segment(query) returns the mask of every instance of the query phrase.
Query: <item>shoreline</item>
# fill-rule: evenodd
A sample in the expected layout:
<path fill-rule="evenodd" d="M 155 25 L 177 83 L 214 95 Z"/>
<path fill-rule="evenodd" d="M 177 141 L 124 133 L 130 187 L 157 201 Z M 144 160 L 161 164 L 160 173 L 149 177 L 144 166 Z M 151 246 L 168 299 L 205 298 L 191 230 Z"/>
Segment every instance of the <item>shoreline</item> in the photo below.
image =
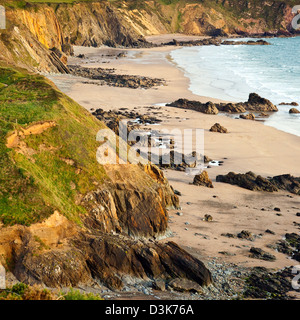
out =
<path fill-rule="evenodd" d="M 63 91 L 89 111 L 101 108 L 106 110 L 125 108 L 142 114 L 155 115 L 163 121 L 161 126 L 154 126 L 158 130 L 162 128 L 171 129 L 203 128 L 205 136 L 205 154 L 214 160 L 224 160 L 224 165 L 208 169 L 208 173 L 216 188 L 212 189 L 191 185 L 192 178 L 183 172 L 163 170 L 171 185 L 182 193 L 180 200 L 183 216 L 178 216 L 176 210 L 169 210 L 170 228 L 173 233 L 172 237 L 161 241 L 174 241 L 190 250 L 196 255 L 200 255 L 203 261 L 208 261 L 215 257 L 229 263 L 241 264 L 246 267 L 261 266 L 277 269 L 300 263 L 290 259 L 285 255 L 269 248 L 267 246 L 281 239 L 286 232 L 298 232 L 298 227 L 292 223 L 297 220 L 296 213 L 300 211 L 300 207 L 296 194 L 292 199 L 287 197 L 288 193 L 281 191 L 273 194 L 251 191 L 230 185 L 216 182 L 215 177 L 219 174 L 226 174 L 231 171 L 243 173 L 250 171 L 266 177 L 289 173 L 299 177 L 298 160 L 300 156 L 300 137 L 280 131 L 256 121 L 233 119 L 223 115 L 207 115 L 194 111 L 162 106 L 158 104 L 168 103 L 183 98 L 192 100 L 222 102 L 219 100 L 193 94 L 189 89 L 189 80 L 179 68 L 167 58 L 168 54 L 177 47 L 142 49 L 81 48 L 75 47 L 75 54 L 84 53 L 89 59 L 70 58 L 70 64 L 78 63 L 86 67 L 116 68 L 116 73 L 162 78 L 166 79 L 168 85 L 146 90 L 82 84 L 81 79 L 66 76 L 49 76 Z M 276 256 L 276 262 L 271 262 L 249 258 L 249 250 L 251 246 L 259 247 Z M 258 236 L 254 242 L 241 239 L 229 239 L 220 234 L 230 232 L 235 234 L 247 229 Z M 229 134 L 210 133 L 209 128 L 217 121 L 229 129 Z M 118 59 L 108 55 L 113 52 L 130 52 L 126 57 Z M 204 214 L 211 214 L 214 219 L 211 223 L 203 221 Z M 274 207 L 281 208 L 281 216 L 275 215 Z M 274 231 L 274 235 L 265 233 L 266 228 Z M 221 251 L 228 252 L 225 256 Z M 67 83 L 72 78 L 72 83 Z"/>

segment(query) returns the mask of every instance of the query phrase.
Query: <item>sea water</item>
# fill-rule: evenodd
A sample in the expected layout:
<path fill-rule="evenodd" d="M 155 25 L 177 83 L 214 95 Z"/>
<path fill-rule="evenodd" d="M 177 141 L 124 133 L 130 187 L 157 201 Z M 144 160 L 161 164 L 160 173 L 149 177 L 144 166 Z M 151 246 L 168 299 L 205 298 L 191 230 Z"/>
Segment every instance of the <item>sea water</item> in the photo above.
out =
<path fill-rule="evenodd" d="M 270 100 L 279 107 L 279 112 L 271 115 L 265 122 L 265 124 L 286 132 L 300 136 L 300 114 L 289 114 L 290 106 L 278 106 L 280 102 L 296 102 L 300 104 L 300 37 L 294 38 L 278 38 L 264 39 L 271 43 L 271 46 L 251 45 L 184 47 L 171 52 L 171 58 L 184 72 L 186 76 L 190 78 L 190 90 L 194 93 L 203 96 L 211 97 L 233 102 L 243 102 L 248 100 L 249 93 L 254 92 L 265 98 Z M 241 39 L 244 41 L 250 40 L 248 39 Z"/>

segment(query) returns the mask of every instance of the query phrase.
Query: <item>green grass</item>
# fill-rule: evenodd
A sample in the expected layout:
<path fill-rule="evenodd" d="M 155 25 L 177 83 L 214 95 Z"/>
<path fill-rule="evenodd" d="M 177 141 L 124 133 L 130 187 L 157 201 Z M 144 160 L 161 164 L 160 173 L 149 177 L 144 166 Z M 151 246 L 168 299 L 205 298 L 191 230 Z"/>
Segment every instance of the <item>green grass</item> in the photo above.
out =
<path fill-rule="evenodd" d="M 67 292 L 61 291 L 62 292 L 50 291 L 49 289 L 45 289 L 39 286 L 30 286 L 26 284 L 22 283 L 18 283 L 6 289 L 0 290 L 0 301 L 3 300 L 105 300 L 97 294 L 89 293 L 82 293 L 78 290 L 71 288 Z"/>
<path fill-rule="evenodd" d="M 78 290 L 71 288 L 67 293 L 61 292 L 61 296 L 63 297 L 63 300 L 105 300 L 98 295 L 97 295 L 90 293 L 82 293 Z"/>
<path fill-rule="evenodd" d="M 95 188 L 94 182 L 102 183 L 106 177 L 103 168 L 96 162 L 96 152 L 98 145 L 96 141 L 96 132 L 105 126 L 92 116 L 80 106 L 72 100 L 58 91 L 51 83 L 42 76 L 29 74 L 23 70 L 0 66 L 0 119 L 0 219 L 5 225 L 20 224 L 28 225 L 41 220 L 57 210 L 70 219 L 80 223 L 80 215 L 86 213 L 84 208 L 75 204 L 78 197 Z M 26 136 L 22 142 L 26 150 L 19 153 L 17 148 L 7 148 L 6 144 L 8 136 L 16 129 L 26 128 L 30 124 L 44 121 L 54 121 L 56 126 L 48 129 L 40 134 Z M 66 159 L 71 159 L 73 164 L 67 163 Z"/>

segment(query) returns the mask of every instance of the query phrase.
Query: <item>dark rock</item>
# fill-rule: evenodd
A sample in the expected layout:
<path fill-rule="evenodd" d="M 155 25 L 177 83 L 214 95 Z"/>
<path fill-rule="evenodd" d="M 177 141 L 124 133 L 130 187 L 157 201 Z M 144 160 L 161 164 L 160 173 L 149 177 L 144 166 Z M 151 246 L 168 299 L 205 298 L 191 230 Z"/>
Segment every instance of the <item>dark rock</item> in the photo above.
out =
<path fill-rule="evenodd" d="M 274 211 L 279 212 L 281 211 L 281 209 L 277 207 L 276 208 L 275 206 Z"/>
<path fill-rule="evenodd" d="M 242 119 L 251 120 L 255 120 L 255 115 L 252 113 L 250 113 L 246 115 L 240 115 L 241 120 Z"/>
<path fill-rule="evenodd" d="M 248 172 L 245 174 L 237 174 L 233 172 L 231 172 L 226 175 L 219 175 L 216 177 L 216 181 L 219 182 L 227 183 L 240 186 L 240 187 L 255 191 L 262 191 L 273 192 L 278 191 L 277 187 L 274 185 L 268 180 L 260 176 L 256 176 L 253 172 Z"/>
<path fill-rule="evenodd" d="M 205 221 L 209 222 L 213 221 L 213 217 L 211 215 L 205 214 L 204 219 Z"/>
<path fill-rule="evenodd" d="M 209 188 L 213 188 L 213 186 L 212 182 L 209 177 L 207 171 L 204 171 L 198 175 L 195 176 L 193 182 L 194 185 L 199 186 L 204 186 Z"/>
<path fill-rule="evenodd" d="M 215 123 L 210 129 L 209 131 L 213 132 L 226 133 L 229 131 L 224 127 L 219 124 L 220 123 Z"/>
<path fill-rule="evenodd" d="M 273 273 L 262 267 L 255 267 L 246 281 L 246 286 L 244 292 L 244 296 L 247 298 L 261 299 L 284 300 L 289 300 L 288 292 L 293 290 L 291 283 L 294 276 L 292 273 L 292 267 L 289 267 L 274 273 Z"/>
<path fill-rule="evenodd" d="M 230 233 L 227 233 L 223 234 L 225 233 L 222 234 L 220 235 L 228 238 L 236 238 L 238 237 L 234 234 Z"/>
<path fill-rule="evenodd" d="M 290 114 L 299 114 L 300 112 L 299 110 L 295 108 L 291 108 L 289 111 Z"/>
<path fill-rule="evenodd" d="M 103 85 L 105 84 L 110 86 L 119 87 L 125 87 L 134 89 L 141 88 L 147 89 L 151 88 L 155 86 L 160 86 L 165 84 L 165 80 L 156 78 L 152 78 L 140 76 L 130 75 L 119 75 L 114 73 L 115 71 L 114 69 L 92 68 L 88 68 L 75 65 L 68 65 L 69 69 L 72 74 L 78 76 L 99 81 L 93 84 Z"/>
<path fill-rule="evenodd" d="M 247 240 L 252 241 L 254 241 L 254 237 L 252 233 L 246 230 L 244 230 L 240 232 L 237 236 L 238 238 Z"/>
<path fill-rule="evenodd" d="M 273 235 L 276 233 L 268 229 L 266 230 L 265 231 L 265 232 Z"/>
<path fill-rule="evenodd" d="M 244 104 L 246 105 L 246 109 L 250 111 L 261 111 L 266 112 L 270 111 L 275 112 L 273 111 L 278 111 L 278 108 L 268 100 L 259 96 L 259 95 L 255 93 L 250 93 L 248 101 Z"/>
<path fill-rule="evenodd" d="M 226 40 L 222 42 L 222 45 L 271 45 L 270 43 L 264 40 L 261 39 L 256 41 L 251 40 L 247 41 L 234 41 Z"/>
<path fill-rule="evenodd" d="M 250 251 L 250 255 L 248 255 L 252 258 L 264 260 L 269 261 L 275 261 L 276 259 L 276 257 L 275 256 L 271 254 L 266 252 L 259 248 L 251 247 Z"/>
<path fill-rule="evenodd" d="M 180 99 L 172 103 L 165 105 L 168 106 L 180 108 L 194 110 L 202 113 L 209 114 L 218 114 L 219 111 L 218 110 L 212 102 L 202 103 L 198 101 L 192 101 L 185 99 Z"/>
<path fill-rule="evenodd" d="M 294 177 L 289 174 L 285 174 L 285 175 L 276 176 L 270 179 L 270 182 L 276 186 L 279 189 L 291 192 L 292 193 L 300 195 L 300 177 Z"/>
<path fill-rule="evenodd" d="M 294 106 L 298 106 L 300 105 L 296 102 L 284 103 L 286 102 L 282 102 L 278 105 L 287 105 Z"/>
<path fill-rule="evenodd" d="M 245 113 L 248 109 L 248 111 L 259 112 L 271 112 L 278 111 L 278 108 L 274 105 L 268 100 L 261 97 L 255 93 L 251 93 L 247 102 L 231 103 L 211 103 L 213 102 L 202 103 L 198 101 L 192 101 L 185 99 L 180 99 L 176 101 L 166 105 L 167 106 L 193 110 L 204 113 L 211 114 L 217 114 L 218 112 L 235 113 Z M 266 113 L 264 116 L 268 116 Z"/>
<path fill-rule="evenodd" d="M 182 196 L 182 193 L 180 191 L 176 190 L 174 190 L 174 194 L 179 195 L 177 196 Z"/>

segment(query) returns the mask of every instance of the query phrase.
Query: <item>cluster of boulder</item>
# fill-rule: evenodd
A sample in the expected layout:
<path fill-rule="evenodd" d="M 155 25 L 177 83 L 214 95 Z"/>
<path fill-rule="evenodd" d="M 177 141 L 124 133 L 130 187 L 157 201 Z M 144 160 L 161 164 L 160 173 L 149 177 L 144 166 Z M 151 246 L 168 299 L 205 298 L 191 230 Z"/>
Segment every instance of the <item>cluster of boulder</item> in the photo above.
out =
<path fill-rule="evenodd" d="M 226 37 L 227 35 L 226 33 L 222 33 L 222 30 L 221 30 L 215 34 L 214 37 L 203 39 L 195 40 L 183 41 L 179 41 L 175 39 L 166 43 L 163 43 L 162 46 L 199 46 L 214 45 L 218 46 L 223 45 L 270 45 L 270 43 L 264 40 L 260 39 L 255 41 L 254 40 L 242 41 L 238 41 L 224 40 L 220 37 Z"/>
<path fill-rule="evenodd" d="M 254 173 L 250 171 L 244 174 L 230 172 L 226 175 L 219 175 L 216 177 L 216 181 L 240 186 L 240 187 L 254 191 L 259 191 L 276 192 L 279 190 L 284 190 L 295 194 L 300 195 L 300 177 L 294 177 L 289 174 L 283 175 L 275 176 L 271 178 L 263 178 L 262 176 L 254 174 Z"/>
<path fill-rule="evenodd" d="M 117 87 L 125 87 L 134 89 L 141 88 L 147 89 L 151 88 L 155 86 L 161 86 L 166 84 L 164 79 L 145 77 L 144 76 L 124 75 L 115 74 L 115 69 L 93 68 L 89 68 L 83 67 L 76 65 L 69 65 L 68 68 L 71 74 L 77 76 L 94 80 L 98 80 L 93 84 L 102 85 L 107 85 Z"/>
<path fill-rule="evenodd" d="M 218 114 L 219 112 L 234 113 L 244 113 L 248 111 L 257 112 L 277 112 L 278 108 L 269 100 L 261 97 L 255 93 L 251 93 L 249 96 L 248 101 L 244 102 L 236 103 L 214 103 L 212 102 L 202 103 L 198 101 L 192 101 L 185 99 L 180 99 L 171 103 L 166 105 L 167 106 L 175 107 L 184 109 L 188 109 L 196 111 L 207 114 Z"/>
<path fill-rule="evenodd" d="M 128 120 L 127 125 L 127 129 L 128 133 L 134 129 L 139 129 L 141 125 L 152 124 L 157 124 L 161 122 L 161 120 L 154 116 L 150 116 L 141 114 L 137 112 L 125 110 L 127 108 L 123 108 L 119 110 L 112 110 L 106 111 L 100 108 L 95 110 L 91 110 L 93 115 L 99 120 L 105 123 L 105 125 L 118 135 L 119 135 L 119 127 L 120 121 L 124 120 Z"/>

